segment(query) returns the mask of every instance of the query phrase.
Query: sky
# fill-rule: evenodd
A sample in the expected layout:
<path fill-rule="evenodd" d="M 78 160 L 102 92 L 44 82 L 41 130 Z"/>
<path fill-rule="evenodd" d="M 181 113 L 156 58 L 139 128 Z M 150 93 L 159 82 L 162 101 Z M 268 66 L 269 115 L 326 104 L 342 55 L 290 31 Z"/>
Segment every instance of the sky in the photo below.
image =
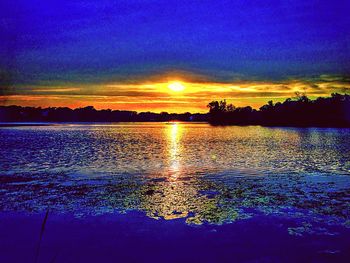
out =
<path fill-rule="evenodd" d="M 50 107 L 67 106 L 73 108 L 91 105 L 99 109 L 105 108 L 142 111 L 195 112 L 207 112 L 206 104 L 214 99 L 225 99 L 237 106 L 251 106 L 258 108 L 269 100 L 280 101 L 293 96 L 297 91 L 304 92 L 310 97 L 327 96 L 334 92 L 350 92 L 350 1 L 283 0 L 250 1 L 246 0 L 229 1 L 135 0 L 100 0 L 96 1 L 70 0 L 51 1 L 25 0 L 1 0 L 0 5 L 0 105 L 13 105 Z M 175 91 L 170 88 L 174 84 L 182 86 L 181 91 Z"/>

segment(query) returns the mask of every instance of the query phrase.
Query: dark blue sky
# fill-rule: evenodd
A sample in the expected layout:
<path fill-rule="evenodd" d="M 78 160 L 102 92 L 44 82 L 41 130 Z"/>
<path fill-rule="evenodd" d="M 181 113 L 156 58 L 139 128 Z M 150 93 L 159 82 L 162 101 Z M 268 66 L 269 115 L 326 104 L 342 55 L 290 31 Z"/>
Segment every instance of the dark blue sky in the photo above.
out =
<path fill-rule="evenodd" d="M 350 74 L 350 1 L 317 1 L 313 0 L 273 1 L 182 1 L 178 0 L 156 1 L 125 0 L 121 1 L 102 0 L 96 1 L 26 1 L 0 0 L 0 64 L 3 81 L 14 84 L 25 84 L 51 81 L 62 82 L 136 81 L 142 79 L 146 79 L 152 75 L 175 70 L 204 75 L 210 80 L 226 82 L 238 79 L 279 79 L 314 76 L 322 74 L 333 74 L 346 75 Z"/>

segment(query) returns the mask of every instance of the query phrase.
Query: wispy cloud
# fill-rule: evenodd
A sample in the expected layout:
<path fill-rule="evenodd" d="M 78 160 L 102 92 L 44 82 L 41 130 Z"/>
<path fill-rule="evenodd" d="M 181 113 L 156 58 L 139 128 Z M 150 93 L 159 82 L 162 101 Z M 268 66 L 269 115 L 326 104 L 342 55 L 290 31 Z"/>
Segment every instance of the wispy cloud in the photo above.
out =
<path fill-rule="evenodd" d="M 226 99 L 227 101 L 232 102 L 237 106 L 243 106 L 250 105 L 257 108 L 264 104 L 269 100 L 281 101 L 286 98 L 295 96 L 295 92 L 303 92 L 313 98 L 320 96 L 327 96 L 334 92 L 346 93 L 350 91 L 350 85 L 346 77 L 327 75 L 309 78 L 291 79 L 276 82 L 260 81 L 237 81 L 229 83 L 224 83 L 200 81 L 190 81 L 178 74 L 175 79 L 173 74 L 157 80 L 151 77 L 150 81 L 137 83 L 117 83 L 113 82 L 85 84 L 73 84 L 45 86 L 18 86 L 4 91 L 0 98 L 0 104 L 5 105 L 12 104 L 34 106 L 57 106 L 80 107 L 90 105 L 100 108 L 107 108 L 142 111 L 146 110 L 176 112 L 180 111 L 203 112 L 207 110 L 205 105 L 212 100 Z M 176 80 L 181 82 L 185 88 L 183 92 L 177 93 L 168 88 L 169 83 Z"/>

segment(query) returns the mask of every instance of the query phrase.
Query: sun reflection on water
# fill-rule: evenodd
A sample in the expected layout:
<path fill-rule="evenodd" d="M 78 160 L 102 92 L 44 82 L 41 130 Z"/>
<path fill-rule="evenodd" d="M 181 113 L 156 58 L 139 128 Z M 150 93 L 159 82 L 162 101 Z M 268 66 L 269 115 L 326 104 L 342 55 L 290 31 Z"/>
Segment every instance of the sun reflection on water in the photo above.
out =
<path fill-rule="evenodd" d="M 172 180 L 176 180 L 179 175 L 180 175 L 181 171 L 181 162 L 180 164 L 181 150 L 182 148 L 180 144 L 181 144 L 181 140 L 182 132 L 181 124 L 175 122 L 170 125 L 169 124 L 167 131 L 168 142 L 169 148 L 168 147 L 169 157 L 168 155 L 169 161 L 169 173 Z"/>
<path fill-rule="evenodd" d="M 235 220 L 238 216 L 236 207 L 227 207 L 224 202 L 220 198 L 221 186 L 217 184 L 203 179 L 202 175 L 192 170 L 184 164 L 182 157 L 186 154 L 184 144 L 186 140 L 184 132 L 184 127 L 182 123 L 170 123 L 165 129 L 165 133 L 167 141 L 167 153 L 168 165 L 161 174 L 154 174 L 150 175 L 149 181 L 141 186 L 140 190 L 135 192 L 125 200 L 131 203 L 135 203 L 134 200 L 138 200 L 136 209 L 145 211 L 146 215 L 152 218 L 169 220 L 182 218 L 186 218 L 186 222 L 190 224 L 201 224 L 204 222 L 208 222 L 220 224 L 224 222 Z"/>

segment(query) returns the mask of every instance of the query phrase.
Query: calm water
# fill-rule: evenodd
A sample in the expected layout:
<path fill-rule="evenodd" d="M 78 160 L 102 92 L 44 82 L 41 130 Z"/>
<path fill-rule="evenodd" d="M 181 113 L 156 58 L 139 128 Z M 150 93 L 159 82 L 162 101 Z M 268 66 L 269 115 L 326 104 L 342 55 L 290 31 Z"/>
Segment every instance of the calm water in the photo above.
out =
<path fill-rule="evenodd" d="M 346 262 L 350 254 L 350 129 L 310 129 L 247 127 L 213 127 L 207 124 L 179 123 L 126 123 L 110 125 L 68 125 L 0 128 L 0 262 L 26 262 L 31 259 L 43 262 L 228 262 L 236 261 L 256 262 Z M 41 226 L 46 211 L 51 211 L 45 229 Z M 40 229 L 46 233 L 39 236 Z"/>
<path fill-rule="evenodd" d="M 113 125 L 67 125 L 36 127 L 0 128 L 0 210 L 5 211 L 44 211 L 49 207 L 53 211 L 84 216 L 118 212 L 141 211 L 151 218 L 162 219 L 184 218 L 187 224 L 222 224 L 253 217 L 260 214 L 271 214 L 302 219 L 300 225 L 289 229 L 290 234 L 303 234 L 300 232 L 328 231 L 313 228 L 311 223 L 319 221 L 349 226 L 350 174 L 350 131 L 346 129 L 313 129 L 246 127 L 213 127 L 207 124 L 126 123 Z"/>

